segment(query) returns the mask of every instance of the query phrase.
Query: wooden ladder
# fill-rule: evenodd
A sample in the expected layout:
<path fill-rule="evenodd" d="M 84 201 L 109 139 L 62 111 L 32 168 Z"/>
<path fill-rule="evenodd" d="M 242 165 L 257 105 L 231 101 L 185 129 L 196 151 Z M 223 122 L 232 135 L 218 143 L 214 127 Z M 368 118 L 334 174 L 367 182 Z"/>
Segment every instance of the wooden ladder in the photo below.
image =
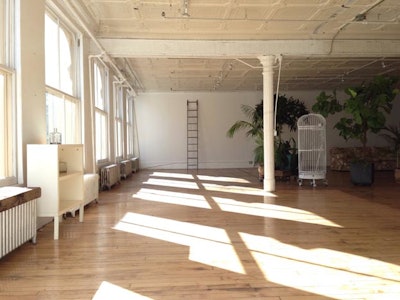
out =
<path fill-rule="evenodd" d="M 199 134 L 198 125 L 198 100 L 193 101 L 187 100 L 187 169 L 198 169 L 199 162 L 198 149 Z"/>

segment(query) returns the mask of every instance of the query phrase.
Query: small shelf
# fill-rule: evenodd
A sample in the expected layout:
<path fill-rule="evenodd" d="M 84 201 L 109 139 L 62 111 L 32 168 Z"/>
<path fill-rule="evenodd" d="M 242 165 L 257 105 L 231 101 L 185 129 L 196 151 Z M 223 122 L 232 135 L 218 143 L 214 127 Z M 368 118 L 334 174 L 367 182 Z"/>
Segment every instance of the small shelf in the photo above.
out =
<path fill-rule="evenodd" d="M 42 191 L 42 195 L 37 202 L 37 217 L 54 217 L 54 239 L 58 239 L 59 235 L 59 225 L 60 217 L 67 212 L 75 210 L 79 208 L 79 221 L 83 222 L 84 213 L 83 160 L 83 145 L 61 144 L 27 144 L 27 179 L 28 185 L 40 187 Z M 68 167 L 68 172 L 59 172 L 59 168 L 60 162 L 64 162 Z"/>
<path fill-rule="evenodd" d="M 79 208 L 82 202 L 81 200 L 61 200 L 60 202 L 59 211 L 60 215 L 61 215 L 74 209 Z"/>

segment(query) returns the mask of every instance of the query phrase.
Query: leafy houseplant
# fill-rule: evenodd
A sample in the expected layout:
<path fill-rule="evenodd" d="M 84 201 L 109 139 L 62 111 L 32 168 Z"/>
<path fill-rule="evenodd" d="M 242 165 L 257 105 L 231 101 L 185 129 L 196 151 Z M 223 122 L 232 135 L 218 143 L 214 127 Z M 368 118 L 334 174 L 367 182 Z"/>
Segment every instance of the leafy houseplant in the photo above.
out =
<path fill-rule="evenodd" d="M 296 169 L 297 165 L 296 161 L 297 153 L 296 145 L 294 139 L 284 141 L 281 136 L 284 125 L 287 125 L 291 131 L 295 131 L 296 129 L 298 117 L 308 113 L 305 104 L 301 101 L 292 97 L 287 97 L 284 95 L 279 95 L 278 99 L 276 115 L 276 123 L 277 135 L 275 139 L 275 165 L 280 168 L 290 170 Z M 248 121 L 236 121 L 227 132 L 227 137 L 232 137 L 239 130 L 247 130 L 245 135 L 254 138 L 257 147 L 254 150 L 254 164 L 259 165 L 259 175 L 260 181 L 263 177 L 264 149 L 263 144 L 264 140 L 263 127 L 263 100 L 254 107 L 247 105 L 242 105 L 241 109 L 247 117 Z"/>
<path fill-rule="evenodd" d="M 304 103 L 300 100 L 292 97 L 288 97 L 285 95 L 278 95 L 278 100 L 276 110 L 276 124 L 277 136 L 281 137 L 284 125 L 287 125 L 290 131 L 296 131 L 297 127 L 297 121 L 301 116 L 309 113 Z"/>
<path fill-rule="evenodd" d="M 383 137 L 390 143 L 394 152 L 394 153 L 398 153 L 400 150 L 400 121 L 399 124 L 396 126 L 392 125 L 388 125 L 381 130 L 385 132 L 380 135 Z M 399 168 L 399 165 L 396 166 Z"/>
<path fill-rule="evenodd" d="M 233 137 L 236 132 L 240 130 L 246 130 L 246 136 L 254 138 L 256 144 L 256 148 L 254 150 L 254 165 L 258 165 L 259 179 L 262 180 L 263 178 L 264 149 L 263 144 L 263 139 L 264 135 L 263 130 L 263 107 L 262 101 L 254 107 L 247 105 L 242 105 L 241 108 L 242 111 L 246 116 L 248 120 L 241 120 L 237 121 L 231 126 L 227 132 L 227 137 Z"/>
<path fill-rule="evenodd" d="M 334 114 L 342 111 L 344 115 L 333 127 L 339 131 L 339 135 L 343 137 L 346 141 L 352 139 L 358 140 L 362 146 L 362 155 L 357 159 L 363 163 L 359 166 L 364 166 L 369 161 L 367 151 L 368 133 L 377 133 L 385 127 L 386 119 L 386 114 L 390 113 L 392 109 L 394 100 L 398 91 L 395 87 L 398 78 L 392 77 L 377 76 L 370 83 L 363 83 L 359 86 L 346 88 L 344 91 L 348 97 L 344 101 L 342 105 L 338 100 L 334 91 L 332 95 L 328 95 L 322 91 L 317 98 L 317 102 L 313 105 L 312 110 L 326 117 L 330 114 Z M 373 183 L 373 165 L 369 164 L 371 177 L 358 182 L 352 175 L 352 180 L 354 184 L 369 185 Z"/>
<path fill-rule="evenodd" d="M 288 170 L 295 174 L 297 167 L 297 151 L 295 139 L 283 140 L 282 137 L 283 129 L 285 125 L 293 132 L 297 130 L 297 120 L 302 116 L 309 113 L 305 105 L 301 100 L 285 96 L 287 95 L 278 95 L 278 100 L 276 108 L 276 128 L 275 151 L 275 168 L 278 170 Z"/>
<path fill-rule="evenodd" d="M 400 121 L 397 126 L 391 125 L 389 125 L 382 129 L 383 133 L 380 135 L 383 137 L 391 144 L 392 149 L 394 152 L 396 156 L 396 160 L 395 177 L 396 181 L 400 181 Z"/>

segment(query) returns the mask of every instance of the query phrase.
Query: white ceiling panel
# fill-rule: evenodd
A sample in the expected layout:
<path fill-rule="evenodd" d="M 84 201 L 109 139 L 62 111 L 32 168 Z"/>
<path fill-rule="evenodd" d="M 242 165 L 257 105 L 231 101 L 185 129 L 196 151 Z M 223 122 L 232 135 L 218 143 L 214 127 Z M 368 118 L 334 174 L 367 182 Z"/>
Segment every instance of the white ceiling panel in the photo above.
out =
<path fill-rule="evenodd" d="M 104 51 L 110 54 L 138 91 L 172 91 L 251 90 L 262 90 L 262 71 L 257 55 L 268 54 L 283 54 L 280 84 L 284 89 L 311 89 L 332 88 L 359 83 L 378 74 L 400 75 L 400 0 L 141 0 L 78 0 L 70 1 L 52 0 L 60 3 L 69 2 L 67 10 L 73 10 L 90 29 L 104 49 L 92 49 L 94 55 Z M 141 45 L 147 45 L 145 49 L 138 49 Z M 140 44 L 131 41 L 148 41 Z M 161 44 L 163 40 L 173 42 Z M 186 40 L 191 46 L 181 42 Z"/>

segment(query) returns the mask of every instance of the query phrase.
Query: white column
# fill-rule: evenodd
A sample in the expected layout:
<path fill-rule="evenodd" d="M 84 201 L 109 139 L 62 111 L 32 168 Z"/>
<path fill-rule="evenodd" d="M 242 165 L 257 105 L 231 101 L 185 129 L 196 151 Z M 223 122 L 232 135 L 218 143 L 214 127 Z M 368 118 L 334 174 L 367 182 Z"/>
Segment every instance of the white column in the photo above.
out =
<path fill-rule="evenodd" d="M 274 104 L 273 77 L 273 67 L 276 57 L 273 55 L 266 56 L 262 56 L 258 57 L 263 67 L 263 103 L 264 141 L 264 191 L 270 192 L 275 190 L 274 157 L 274 130 L 273 126 L 274 122 Z"/>

